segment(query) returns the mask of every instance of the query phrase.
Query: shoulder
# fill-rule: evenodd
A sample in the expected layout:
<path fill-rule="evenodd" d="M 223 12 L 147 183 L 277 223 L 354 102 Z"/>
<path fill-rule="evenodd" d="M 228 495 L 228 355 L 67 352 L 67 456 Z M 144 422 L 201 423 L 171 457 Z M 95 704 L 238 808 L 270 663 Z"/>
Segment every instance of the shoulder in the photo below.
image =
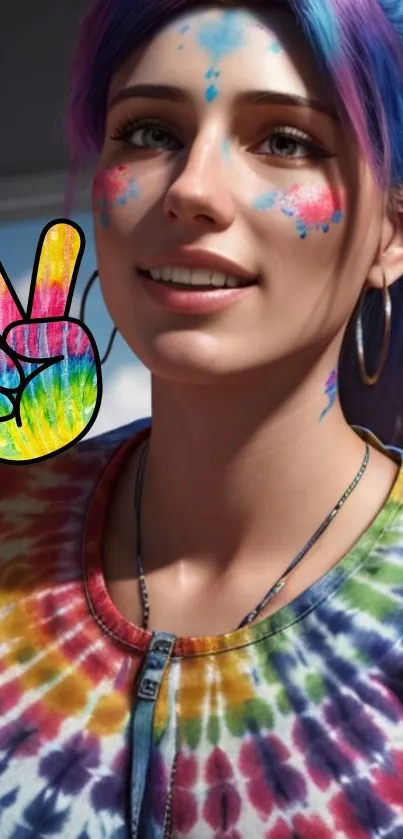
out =
<path fill-rule="evenodd" d="M 0 512 L 4 511 L 13 500 L 44 497 L 48 500 L 64 495 L 66 500 L 76 491 L 93 488 L 103 470 L 119 447 L 151 424 L 151 418 L 144 418 L 83 441 L 58 455 L 32 464 L 0 464 Z"/>

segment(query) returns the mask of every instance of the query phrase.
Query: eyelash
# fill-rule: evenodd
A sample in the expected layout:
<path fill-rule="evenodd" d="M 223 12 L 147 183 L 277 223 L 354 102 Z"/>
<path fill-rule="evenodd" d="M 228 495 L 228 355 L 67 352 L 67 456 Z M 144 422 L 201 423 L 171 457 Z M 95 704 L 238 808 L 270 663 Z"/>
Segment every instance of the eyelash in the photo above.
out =
<path fill-rule="evenodd" d="M 109 139 L 118 142 L 123 142 L 128 139 L 136 130 L 153 128 L 160 128 L 167 134 L 174 136 L 168 128 L 163 123 L 158 120 L 148 118 L 144 118 L 125 122 Z M 286 137 L 290 139 L 299 140 L 298 144 L 304 147 L 311 157 L 326 157 L 329 155 L 319 148 L 314 143 L 310 141 L 306 134 L 290 126 L 280 126 L 277 130 L 272 132 L 267 138 L 277 136 Z M 259 152 L 260 156 L 273 156 L 272 154 Z M 145 146 L 137 146 L 131 143 L 132 148 L 148 148 Z M 281 159 L 287 159 L 287 155 L 283 156 L 279 155 Z M 289 159 L 305 159 L 297 157 L 289 157 Z M 153 149 L 149 149 L 159 151 L 159 149 Z"/>

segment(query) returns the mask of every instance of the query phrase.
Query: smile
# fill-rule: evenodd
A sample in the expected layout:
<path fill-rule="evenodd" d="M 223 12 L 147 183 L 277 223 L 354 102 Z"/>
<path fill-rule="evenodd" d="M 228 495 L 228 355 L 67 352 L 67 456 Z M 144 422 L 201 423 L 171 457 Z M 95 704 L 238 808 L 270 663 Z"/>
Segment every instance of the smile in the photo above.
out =
<path fill-rule="evenodd" d="M 257 283 L 257 278 L 254 280 L 249 280 L 220 272 L 211 271 L 204 268 L 191 268 L 172 266 L 163 267 L 147 270 L 139 270 L 139 273 L 159 283 L 168 284 L 173 286 L 186 287 L 194 290 L 215 289 L 221 289 L 226 288 L 230 289 L 239 288 L 244 288 Z"/>

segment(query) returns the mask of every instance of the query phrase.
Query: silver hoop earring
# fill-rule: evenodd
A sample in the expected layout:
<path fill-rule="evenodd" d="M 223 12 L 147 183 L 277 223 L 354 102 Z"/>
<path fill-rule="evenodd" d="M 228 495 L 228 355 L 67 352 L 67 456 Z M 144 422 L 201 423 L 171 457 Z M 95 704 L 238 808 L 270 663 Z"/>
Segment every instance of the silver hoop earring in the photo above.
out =
<path fill-rule="evenodd" d="M 369 375 L 366 370 L 364 348 L 362 317 L 363 300 L 367 289 L 365 287 L 360 300 L 356 322 L 356 342 L 358 359 L 361 377 L 365 384 L 372 386 L 376 384 L 379 380 L 387 359 L 390 345 L 391 331 L 392 303 L 390 293 L 387 284 L 385 272 L 383 272 L 383 286 L 382 290 L 383 296 L 383 308 L 385 325 L 378 369 L 374 375 Z"/>

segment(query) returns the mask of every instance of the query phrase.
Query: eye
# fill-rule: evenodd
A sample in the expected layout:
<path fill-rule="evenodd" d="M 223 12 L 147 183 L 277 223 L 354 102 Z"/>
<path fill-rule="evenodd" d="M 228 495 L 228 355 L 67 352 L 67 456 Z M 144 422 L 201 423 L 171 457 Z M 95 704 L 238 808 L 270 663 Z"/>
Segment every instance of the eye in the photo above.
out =
<path fill-rule="evenodd" d="M 110 138 L 115 141 L 126 141 L 136 148 L 143 148 L 154 150 L 173 150 L 179 148 L 181 144 L 167 128 L 162 123 L 157 120 L 147 119 L 140 119 L 124 123 Z"/>
<path fill-rule="evenodd" d="M 280 157 L 284 159 L 301 159 L 312 157 L 328 157 L 327 152 L 315 145 L 308 135 L 292 127 L 285 126 L 271 133 L 258 148 L 253 153 L 264 156 L 273 156 Z M 293 154 L 298 148 L 304 150 L 305 154 Z M 269 145 L 269 150 L 259 151 L 264 145 Z M 275 144 L 277 144 L 277 149 L 270 150 Z"/>

